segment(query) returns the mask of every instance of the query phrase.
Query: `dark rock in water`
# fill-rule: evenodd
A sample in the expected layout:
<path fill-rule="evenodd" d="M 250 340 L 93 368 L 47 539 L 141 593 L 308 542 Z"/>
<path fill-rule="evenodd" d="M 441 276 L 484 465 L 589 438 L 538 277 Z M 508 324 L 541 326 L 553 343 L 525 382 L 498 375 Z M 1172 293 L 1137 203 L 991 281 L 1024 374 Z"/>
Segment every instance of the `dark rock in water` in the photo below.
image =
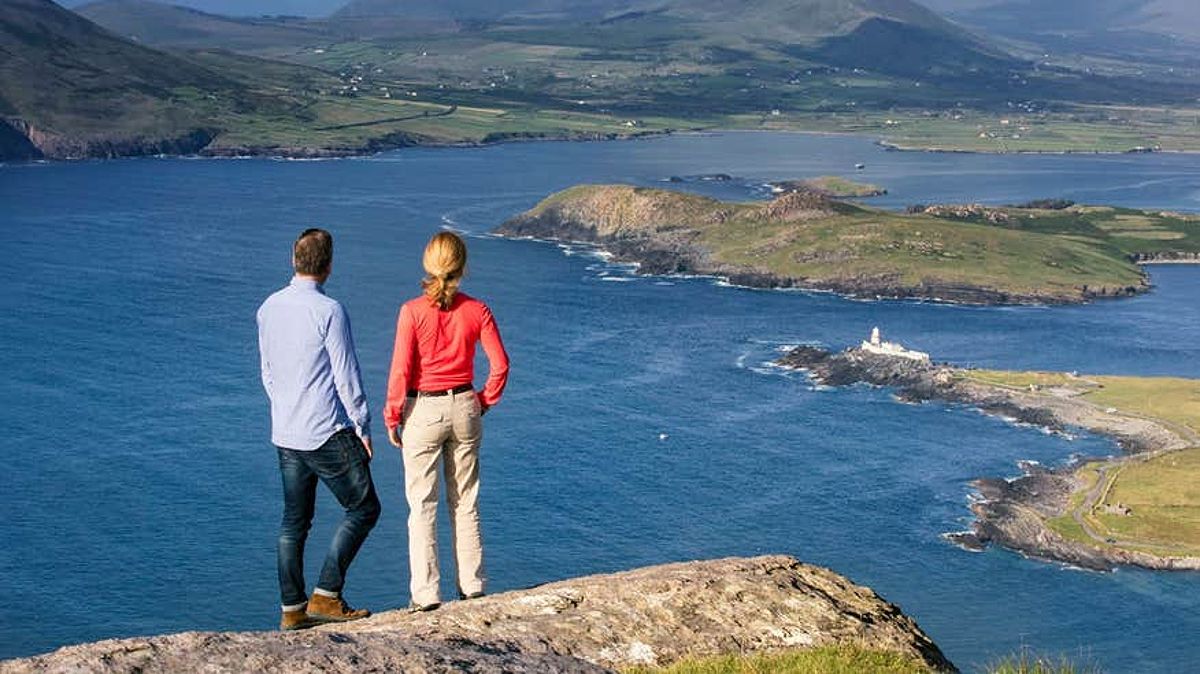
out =
<path fill-rule="evenodd" d="M 778 364 L 799 369 L 807 369 L 827 361 L 834 355 L 826 349 L 820 347 L 808 345 L 801 345 L 790 350 L 779 360 Z"/>
<path fill-rule="evenodd" d="M 970 378 L 969 371 L 937 363 L 855 349 L 834 353 L 812 346 L 799 346 L 783 356 L 777 364 L 806 370 L 815 381 L 835 387 L 861 383 L 895 388 L 900 399 L 915 402 L 935 400 L 960 404 L 1053 431 L 1079 427 L 1110 436 L 1128 451 L 1134 452 L 1191 447 L 1190 440 L 1153 420 L 1114 414 L 1069 395 L 1046 395 L 1033 391 L 988 385 Z M 1068 563 L 1086 569 L 1106 571 L 1124 564 L 1156 569 L 1200 569 L 1200 559 L 1180 557 L 1164 557 L 1112 547 L 1097 547 L 1064 538 L 1047 526 L 1046 520 L 1067 514 L 1071 496 L 1083 487 L 1073 465 L 1054 470 L 1028 463 L 1021 465 L 1026 474 L 1014 480 L 980 479 L 973 483 L 981 498 L 970 507 L 977 518 L 970 531 L 946 535 L 948 539 L 974 551 L 994 543 L 1034 557 Z"/>
<path fill-rule="evenodd" d="M 606 672 L 635 665 L 664 665 L 686 657 L 815 647 L 842 644 L 895 653 L 920 660 L 936 671 L 955 671 L 935 644 L 897 607 L 832 572 L 782 555 L 675 564 L 569 580 L 447 605 L 431 613 L 386 612 L 361 621 L 330 625 L 300 633 L 195 633 L 100 642 L 65 648 L 44 656 L 0 663 L 0 674 L 43 672 L 123 672 L 251 671 L 278 672 L 379 671 L 446 672 Z"/>
<path fill-rule="evenodd" d="M 980 539 L 976 532 L 972 531 L 947 533 L 943 537 L 962 548 L 976 552 L 981 552 L 987 548 L 988 542 Z"/>

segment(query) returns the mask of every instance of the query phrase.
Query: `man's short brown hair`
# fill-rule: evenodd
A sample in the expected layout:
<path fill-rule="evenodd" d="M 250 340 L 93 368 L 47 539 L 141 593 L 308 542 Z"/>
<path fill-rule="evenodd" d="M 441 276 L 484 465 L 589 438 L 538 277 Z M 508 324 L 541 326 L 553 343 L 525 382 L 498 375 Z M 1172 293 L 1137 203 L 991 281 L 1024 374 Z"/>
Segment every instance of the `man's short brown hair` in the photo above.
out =
<path fill-rule="evenodd" d="M 331 234 L 323 229 L 311 228 L 303 232 L 295 242 L 293 253 L 293 263 L 295 270 L 298 274 L 309 276 L 322 276 L 330 271 L 333 254 L 333 242 Z"/>

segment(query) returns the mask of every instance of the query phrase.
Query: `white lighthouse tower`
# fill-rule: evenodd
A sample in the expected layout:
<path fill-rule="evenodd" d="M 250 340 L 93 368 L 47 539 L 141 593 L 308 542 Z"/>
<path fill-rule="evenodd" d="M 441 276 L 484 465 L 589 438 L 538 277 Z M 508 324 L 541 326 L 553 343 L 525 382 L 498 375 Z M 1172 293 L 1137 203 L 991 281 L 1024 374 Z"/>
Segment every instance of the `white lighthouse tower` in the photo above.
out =
<path fill-rule="evenodd" d="M 879 327 L 873 327 L 869 341 L 862 342 L 861 350 L 866 352 L 884 356 L 903 358 L 923 362 L 930 362 L 930 357 L 928 353 L 909 350 L 898 343 L 883 341 Z"/>

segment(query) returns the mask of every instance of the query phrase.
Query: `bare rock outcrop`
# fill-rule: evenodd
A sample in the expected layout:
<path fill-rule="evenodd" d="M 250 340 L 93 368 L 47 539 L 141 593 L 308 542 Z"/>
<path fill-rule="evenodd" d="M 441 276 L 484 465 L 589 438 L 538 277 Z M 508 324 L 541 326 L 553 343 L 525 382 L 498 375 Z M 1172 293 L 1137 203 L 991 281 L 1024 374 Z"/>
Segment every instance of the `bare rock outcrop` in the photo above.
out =
<path fill-rule="evenodd" d="M 334 672 L 349 671 L 593 672 L 639 664 L 666 664 L 687 656 L 847 644 L 919 658 L 936 671 L 955 671 L 938 648 L 909 617 L 871 591 L 826 569 L 804 564 L 784 555 L 664 565 L 615 574 L 585 577 L 443 606 L 431 613 L 386 612 L 360 622 L 326 626 L 301 633 L 189 633 L 139 639 L 114 640 L 65 648 L 47 655 L 0 663 L 0 674 L 43 672 L 147 672 L 192 671 Z"/>

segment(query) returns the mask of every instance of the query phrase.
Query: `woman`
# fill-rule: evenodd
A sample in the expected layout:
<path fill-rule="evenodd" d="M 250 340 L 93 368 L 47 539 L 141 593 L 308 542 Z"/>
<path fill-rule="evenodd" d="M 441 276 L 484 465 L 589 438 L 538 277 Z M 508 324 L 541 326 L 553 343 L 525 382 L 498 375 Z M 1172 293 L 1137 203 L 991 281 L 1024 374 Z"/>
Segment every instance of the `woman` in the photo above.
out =
<path fill-rule="evenodd" d="M 459 291 L 467 260 L 467 249 L 461 237 L 445 230 L 435 235 L 424 250 L 423 265 L 427 275 L 422 282 L 424 293 L 401 306 L 389 379 L 385 418 L 390 442 L 402 451 L 407 499 L 411 510 L 408 520 L 412 610 L 425 611 L 440 607 L 436 522 L 439 463 L 444 473 L 455 552 L 459 597 L 469 599 L 484 595 L 482 548 L 477 504 L 479 484 L 478 453 L 482 437 L 481 416 L 500 400 L 508 376 L 508 358 L 489 307 Z M 486 386 L 478 394 L 473 387 L 476 344 L 481 343 L 490 365 Z"/>

